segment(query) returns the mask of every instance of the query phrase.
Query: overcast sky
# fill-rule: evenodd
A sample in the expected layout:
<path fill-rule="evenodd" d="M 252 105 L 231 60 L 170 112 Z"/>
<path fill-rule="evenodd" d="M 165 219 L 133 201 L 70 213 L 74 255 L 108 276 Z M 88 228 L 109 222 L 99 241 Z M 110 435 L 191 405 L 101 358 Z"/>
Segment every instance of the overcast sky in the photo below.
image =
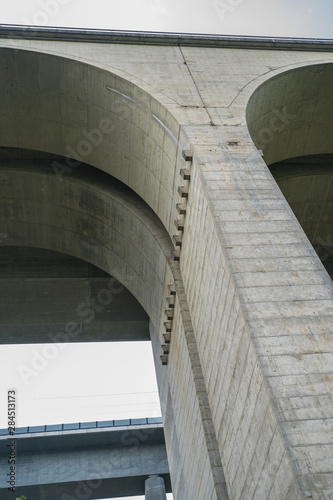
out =
<path fill-rule="evenodd" d="M 131 417 L 159 415 L 158 397 L 150 347 L 149 343 L 132 344 L 125 347 L 120 344 L 113 344 L 69 346 L 48 362 L 38 375 L 25 380 L 18 370 L 19 366 L 30 366 L 38 351 L 42 356 L 44 346 L 2 347 L 0 358 L 0 406 L 3 410 L 0 415 L 0 427 L 6 427 L 6 408 L 7 390 L 12 386 L 18 390 L 17 422 L 19 426 L 79 421 L 102 420 Z M 299 37 L 333 38 L 333 0 L 113 0 L 95 0 L 89 3 L 78 0 L 13 0 L 1 3 L 0 20 L 1 24 L 16 24 L 125 30 L 140 30 L 174 32 Z"/>
<path fill-rule="evenodd" d="M 2 2 L 1 11 L 1 22 L 5 23 L 76 27 L 103 28 L 125 30 L 140 30 L 250 35 L 333 38 L 332 20 L 333 16 L 333 0 L 121 0 L 95 0 L 91 2 L 82 2 L 82 0 L 12 0 L 12 2 Z"/>

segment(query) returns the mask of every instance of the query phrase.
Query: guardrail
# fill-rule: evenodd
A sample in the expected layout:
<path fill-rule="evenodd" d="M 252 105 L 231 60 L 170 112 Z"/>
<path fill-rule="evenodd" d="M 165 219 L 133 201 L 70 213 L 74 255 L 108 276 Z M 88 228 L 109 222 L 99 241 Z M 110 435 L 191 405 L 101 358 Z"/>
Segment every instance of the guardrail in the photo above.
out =
<path fill-rule="evenodd" d="M 36 433 L 51 432 L 68 431 L 85 429 L 110 428 L 126 426 L 148 425 L 159 424 L 163 424 L 163 421 L 161 417 L 153 417 L 149 418 L 140 418 L 116 420 L 86 422 L 60 424 L 56 424 L 37 426 L 18 427 L 15 431 L 15 435 L 24 434 Z M 0 436 L 9 435 L 8 429 L 0 429 Z"/>
<path fill-rule="evenodd" d="M 264 49 L 268 47 L 274 49 L 284 49 L 289 50 L 295 46 L 299 50 L 312 50 L 333 51 L 333 39 L 259 36 L 188 33 L 166 32 L 134 31 L 81 28 L 75 28 L 40 26 L 30 25 L 0 24 L 0 38 L 28 38 L 47 40 L 57 40 L 55 39 L 74 41 L 113 43 L 134 43 L 166 45 L 181 45 L 235 47 L 239 46 L 244 47 Z"/>

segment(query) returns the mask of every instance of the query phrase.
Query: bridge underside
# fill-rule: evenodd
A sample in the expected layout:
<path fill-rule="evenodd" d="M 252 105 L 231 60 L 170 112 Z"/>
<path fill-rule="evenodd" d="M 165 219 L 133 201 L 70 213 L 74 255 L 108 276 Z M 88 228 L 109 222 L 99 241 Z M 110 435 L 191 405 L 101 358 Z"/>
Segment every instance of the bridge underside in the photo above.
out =
<path fill-rule="evenodd" d="M 79 489 L 86 500 L 96 500 L 108 498 L 117 498 L 125 497 L 140 496 L 145 494 L 145 485 L 148 475 L 143 476 L 136 476 L 125 478 L 104 479 L 100 485 L 96 480 L 88 481 L 92 485 L 82 484 L 75 482 L 68 482 L 60 484 L 48 484 L 37 486 L 33 486 L 17 488 L 17 494 L 24 494 L 29 498 L 36 500 L 60 500 L 75 500 L 78 498 L 77 493 Z M 168 485 L 167 493 L 171 492 L 169 476 L 161 475 L 164 479 L 164 483 Z M 3 497 L 4 500 L 13 500 L 13 493 L 6 492 Z M 98 483 L 98 488 L 93 487 Z"/>
<path fill-rule="evenodd" d="M 171 491 L 170 478 L 162 424 L 120 426 L 112 427 L 53 432 L 31 432 L 15 436 L 17 460 L 16 496 L 23 495 L 34 500 L 71 500 L 79 498 L 96 499 L 143 495 L 145 491 L 145 482 L 150 475 L 157 475 L 163 478 L 167 492 Z M 0 477 L 5 477 L 9 467 L 7 463 L 8 449 L 7 444 L 12 441 L 6 436 L 0 436 Z M 4 489 L 1 494 L 2 500 L 12 500 L 14 493 Z"/>

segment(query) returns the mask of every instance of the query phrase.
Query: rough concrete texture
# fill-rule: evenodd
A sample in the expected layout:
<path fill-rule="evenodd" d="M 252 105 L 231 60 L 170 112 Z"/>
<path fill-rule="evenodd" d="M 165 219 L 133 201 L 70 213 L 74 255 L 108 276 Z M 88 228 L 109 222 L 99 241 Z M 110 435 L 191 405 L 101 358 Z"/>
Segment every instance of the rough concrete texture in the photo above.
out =
<path fill-rule="evenodd" d="M 164 482 L 163 478 L 158 476 L 150 476 L 145 482 L 145 500 L 166 500 L 166 494 Z"/>
<path fill-rule="evenodd" d="M 165 424 L 166 442 L 174 495 L 177 500 L 250 499 L 262 500 L 331 499 L 333 494 L 332 282 L 266 165 L 304 155 L 331 154 L 333 53 L 316 48 L 265 49 L 239 48 L 148 44 L 93 43 L 53 40 L 0 39 L 0 72 L 2 100 L 0 127 L 1 146 L 43 151 L 91 164 L 97 171 L 67 161 L 65 174 L 49 160 L 2 159 L 1 245 L 32 246 L 55 250 L 86 260 L 119 279 L 142 305 L 151 319 L 151 333 Z M 160 364 L 170 290 L 167 285 L 174 285 L 176 293 L 167 366 Z M 178 262 L 170 258 L 174 240 L 181 255 Z M 194 160 L 186 162 L 181 150 L 190 150 Z M 190 181 L 179 174 L 182 168 L 190 169 Z M 128 185 L 121 189 L 108 174 Z"/>

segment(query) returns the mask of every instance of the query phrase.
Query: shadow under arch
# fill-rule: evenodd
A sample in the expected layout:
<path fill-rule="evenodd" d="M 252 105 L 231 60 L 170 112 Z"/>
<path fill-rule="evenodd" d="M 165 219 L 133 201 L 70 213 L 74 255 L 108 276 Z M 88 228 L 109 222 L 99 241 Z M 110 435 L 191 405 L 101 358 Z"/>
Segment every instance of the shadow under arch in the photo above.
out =
<path fill-rule="evenodd" d="M 260 85 L 253 94 L 248 102 L 246 117 L 249 131 L 255 145 L 263 153 L 263 157 L 273 176 L 329 274 L 333 277 L 333 220 L 332 216 L 333 194 L 333 143 L 331 139 L 333 132 L 333 97 L 332 93 L 333 79 L 333 64 L 327 63 L 305 66 L 284 72 Z"/>
<path fill-rule="evenodd" d="M 261 84 L 254 92 L 248 102 L 246 112 L 247 125 L 253 141 L 256 147 L 263 152 L 264 159 L 267 165 L 290 158 L 311 155 L 333 153 L 333 145 L 331 140 L 333 129 L 333 98 L 331 89 L 333 85 L 333 63 L 327 63 L 300 67 L 284 72 Z"/>
<path fill-rule="evenodd" d="M 71 172 L 78 168 L 81 162 L 88 164 L 111 175 L 130 187 L 156 212 L 167 230 L 173 222 L 171 215 L 174 189 L 175 168 L 178 152 L 179 125 L 171 113 L 152 96 L 131 82 L 105 69 L 72 59 L 35 51 L 0 48 L 0 95 L 2 104 L 0 112 L 0 147 L 11 147 L 48 152 L 68 158 L 65 171 Z"/>
<path fill-rule="evenodd" d="M 124 286 L 107 273 L 83 260 L 51 250 L 20 246 L 0 246 L 0 269 L 2 298 L 1 305 L 0 344 L 41 344 L 45 343 L 108 342 L 149 341 L 149 319 L 143 308 Z"/>
<path fill-rule="evenodd" d="M 2 160 L 0 168 L 1 185 L 5 187 L 0 203 L 1 217 L 1 246 L 21 246 L 52 250 L 76 257 L 92 264 L 116 278 L 132 293 L 146 311 L 154 326 L 158 331 L 164 292 L 165 281 L 173 282 L 171 254 L 172 246 L 169 236 L 156 215 L 139 197 L 128 188 L 108 175 L 86 165 L 59 180 L 52 170 L 52 159 L 34 159 L 12 158 Z"/>

